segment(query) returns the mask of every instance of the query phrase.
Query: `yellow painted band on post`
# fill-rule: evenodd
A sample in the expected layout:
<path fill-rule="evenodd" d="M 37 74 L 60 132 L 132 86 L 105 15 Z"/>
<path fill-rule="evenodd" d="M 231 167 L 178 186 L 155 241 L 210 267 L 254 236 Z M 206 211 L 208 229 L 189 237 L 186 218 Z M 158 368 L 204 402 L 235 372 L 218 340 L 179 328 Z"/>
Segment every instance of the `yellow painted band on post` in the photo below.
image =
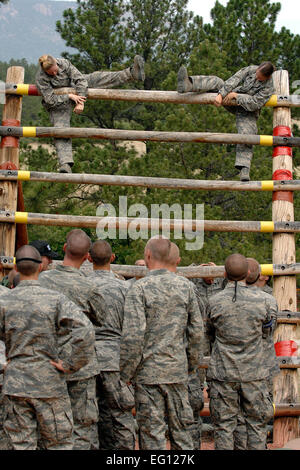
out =
<path fill-rule="evenodd" d="M 22 95 L 28 95 L 29 91 L 29 85 L 27 84 L 18 84 L 17 87 L 17 94 Z"/>
<path fill-rule="evenodd" d="M 264 222 L 266 221 L 262 221 L 261 223 L 260 221 L 261 227 L 260 231 L 263 232 L 274 232 L 274 222 L 270 221 Z"/>
<path fill-rule="evenodd" d="M 271 181 L 261 181 L 261 189 L 264 191 L 273 191 L 274 189 L 274 181 L 270 180 Z"/>
<path fill-rule="evenodd" d="M 265 105 L 266 106 L 277 106 L 278 102 L 278 98 L 277 95 L 272 95 L 268 101 Z"/>
<path fill-rule="evenodd" d="M 264 275 L 272 276 L 274 271 L 274 267 L 273 264 L 262 264 L 261 267 L 261 274 Z"/>
<path fill-rule="evenodd" d="M 265 135 L 260 135 L 260 145 L 265 146 L 272 146 L 273 144 L 273 136 Z"/>
<path fill-rule="evenodd" d="M 20 170 L 18 172 L 17 179 L 23 181 L 31 180 L 30 179 L 30 171 L 26 171 Z"/>
<path fill-rule="evenodd" d="M 36 137 L 36 127 L 24 127 L 22 128 L 23 130 L 23 137 Z"/>
<path fill-rule="evenodd" d="M 276 408 L 275 403 L 273 403 L 274 416 L 275 416 Z"/>
<path fill-rule="evenodd" d="M 16 264 L 16 259 L 17 258 L 13 257 L 13 264 Z"/>
<path fill-rule="evenodd" d="M 15 223 L 20 223 L 27 224 L 28 220 L 28 212 L 15 212 Z"/>

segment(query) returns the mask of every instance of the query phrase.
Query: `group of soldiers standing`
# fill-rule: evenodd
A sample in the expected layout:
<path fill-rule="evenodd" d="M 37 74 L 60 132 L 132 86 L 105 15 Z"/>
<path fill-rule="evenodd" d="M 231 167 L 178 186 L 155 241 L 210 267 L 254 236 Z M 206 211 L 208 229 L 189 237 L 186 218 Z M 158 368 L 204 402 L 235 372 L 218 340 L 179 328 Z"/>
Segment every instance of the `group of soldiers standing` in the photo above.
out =
<path fill-rule="evenodd" d="M 166 449 L 166 439 L 173 450 L 199 450 L 201 445 L 201 419 L 199 414 L 203 406 L 203 388 L 207 388 L 216 449 L 266 449 L 267 423 L 273 416 L 272 393 L 272 379 L 278 372 L 272 336 L 276 321 L 277 304 L 273 296 L 260 288 L 260 266 L 256 260 L 237 254 L 230 255 L 225 262 L 224 279 L 189 279 L 175 273 L 181 257 L 176 244 L 163 237 L 152 237 L 145 246 L 144 260 L 149 272 L 141 279 L 122 280 L 110 268 L 115 258 L 109 243 L 102 240 L 92 242 L 84 231 L 76 229 L 68 233 L 64 247 L 64 260 L 54 268 L 43 270 L 41 253 L 32 245 L 24 245 L 16 252 L 16 269 L 20 278 L 16 288 L 2 287 L 0 293 L 0 336 L 5 343 L 7 362 L 4 368 L 1 409 L 2 413 L 0 446 L 16 450 L 41 449 L 64 450 L 134 450 L 138 438 L 138 448 L 148 450 Z M 199 366 L 203 355 L 211 355 L 206 374 Z M 93 273 L 87 274 L 80 268 L 87 259 L 93 264 Z"/>

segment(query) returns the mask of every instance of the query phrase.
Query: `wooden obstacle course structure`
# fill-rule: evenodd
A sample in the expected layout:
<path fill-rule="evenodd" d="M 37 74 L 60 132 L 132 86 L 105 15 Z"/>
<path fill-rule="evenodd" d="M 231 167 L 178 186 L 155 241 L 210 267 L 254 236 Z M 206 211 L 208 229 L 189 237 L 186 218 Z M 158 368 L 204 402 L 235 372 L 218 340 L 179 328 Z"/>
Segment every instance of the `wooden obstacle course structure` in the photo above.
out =
<path fill-rule="evenodd" d="M 294 339 L 299 317 L 296 306 L 296 281 L 295 274 L 300 271 L 295 259 L 295 245 L 294 234 L 299 231 L 299 222 L 294 222 L 293 211 L 293 199 L 290 193 L 299 190 L 299 181 L 295 181 L 282 174 L 280 179 L 274 176 L 276 172 L 286 169 L 292 174 L 291 147 L 300 147 L 300 139 L 292 137 L 291 133 L 275 132 L 273 136 L 266 136 L 233 134 L 144 131 L 128 131 L 109 129 L 55 128 L 21 127 L 17 124 L 3 120 L 0 134 L 4 139 L 26 137 L 84 138 L 165 142 L 188 142 L 244 144 L 270 146 L 275 146 L 273 154 L 274 173 L 272 182 L 220 182 L 155 178 L 133 177 L 102 175 L 55 175 L 48 173 L 13 171 L 0 171 L 0 188 L 7 183 L 15 188 L 17 180 L 48 181 L 94 184 L 105 184 L 148 187 L 158 187 L 170 189 L 258 191 L 273 191 L 273 220 L 265 222 L 215 221 L 204 221 L 204 230 L 258 232 L 273 233 L 273 256 L 272 275 L 274 275 L 274 293 L 279 305 L 280 313 L 276 335 L 277 341 Z M 300 406 L 297 402 L 298 392 L 297 378 L 298 359 L 291 357 L 279 357 L 281 373 L 275 384 L 275 397 L 277 413 L 274 428 L 274 439 L 284 444 L 287 440 L 298 437 L 298 418 Z M 172 92 L 129 90 L 95 90 L 89 89 L 88 98 L 93 99 L 195 104 L 213 104 L 216 94 L 198 94 L 194 93 L 180 94 Z M 15 204 L 1 205 L 0 220 L 2 227 L 31 224 L 95 227 L 99 221 L 98 217 L 63 216 L 52 214 L 34 214 L 16 211 Z M 300 106 L 300 95 L 289 96 L 288 74 L 285 70 L 274 73 L 277 94 L 272 97 L 266 105 L 274 108 L 274 129 L 282 126 L 291 129 L 290 108 Z M 37 90 L 31 85 L 23 85 L 21 80 L 8 73 L 6 88 L 7 96 L 20 101 L 22 95 L 38 95 Z M 201 267 L 197 267 L 193 273 L 187 271 L 192 267 L 187 267 L 177 273 L 190 277 L 203 277 Z M 136 277 L 141 275 L 140 266 L 119 268 L 119 273 L 137 272 Z M 118 227 L 127 226 L 131 222 L 138 223 L 137 219 L 123 221 L 115 217 L 113 221 Z M 14 254 L 10 246 L 1 253 L 6 260 L 11 260 Z M 179 225 L 183 228 L 183 221 L 159 221 L 160 226 L 167 222 L 173 228 Z M 58 94 L 75 92 L 71 89 L 61 89 L 54 92 Z M 145 219 L 139 223 L 148 228 L 152 219 Z M 287 149 L 284 153 L 274 155 L 279 146 Z M 196 229 L 196 220 L 192 226 Z M 117 273 L 118 267 L 112 267 Z"/>

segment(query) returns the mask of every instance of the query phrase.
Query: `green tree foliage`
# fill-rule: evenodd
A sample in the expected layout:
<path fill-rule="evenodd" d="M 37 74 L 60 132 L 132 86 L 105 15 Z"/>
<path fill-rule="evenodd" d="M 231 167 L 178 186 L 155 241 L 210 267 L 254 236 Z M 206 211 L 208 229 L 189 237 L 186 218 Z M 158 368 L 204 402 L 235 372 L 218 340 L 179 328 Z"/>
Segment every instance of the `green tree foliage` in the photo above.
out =
<path fill-rule="evenodd" d="M 57 28 L 68 46 L 76 47 L 78 54 L 65 54 L 84 74 L 99 69 L 116 70 L 130 65 L 135 54 L 139 52 L 146 60 L 145 89 L 176 90 L 177 70 L 181 64 L 185 64 L 190 74 L 214 74 L 226 79 L 241 67 L 264 60 L 273 60 L 277 66 L 290 68 L 296 81 L 299 68 L 299 38 L 283 28 L 278 34 L 274 31 L 280 4 L 264 0 L 229 1 L 225 8 L 217 1 L 212 11 L 213 25 L 202 25 L 202 19 L 187 10 L 187 0 L 130 0 L 117 2 L 100 0 L 78 0 L 77 11 L 65 10 L 63 21 L 57 23 Z M 151 216 L 151 204 L 192 204 L 194 218 L 196 204 L 204 204 L 204 215 L 207 220 L 271 220 L 272 197 L 270 193 L 254 192 L 214 192 L 152 189 L 144 188 L 74 186 L 65 184 L 29 183 L 23 184 L 27 208 L 32 212 L 47 212 L 71 214 L 95 215 L 98 204 L 111 203 L 117 210 L 120 196 L 128 196 L 128 205 L 143 203 Z M 86 140 L 73 140 L 75 162 L 74 171 L 82 173 L 115 174 L 204 179 L 238 179 L 234 168 L 235 146 L 229 145 L 147 143 L 142 156 L 129 146 L 113 141 L 99 144 Z M 72 125 L 87 127 L 94 126 L 113 128 L 180 131 L 236 132 L 234 117 L 224 109 L 218 109 L 213 106 L 129 103 L 89 101 L 83 115 L 73 117 Z M 186 240 L 174 240 L 180 244 L 182 263 L 213 261 L 222 264 L 226 256 L 234 251 L 255 257 L 262 263 L 272 263 L 272 236 L 265 234 L 206 232 L 203 249 L 196 251 L 186 251 Z M 21 155 L 23 164 L 33 170 L 53 171 L 56 167 L 56 159 L 53 151 L 23 143 Z M 113 248 L 117 255 L 117 262 L 131 264 L 143 255 L 145 240 L 112 240 Z M 251 175 L 252 180 L 271 180 L 272 168 L 271 149 L 267 147 L 255 147 Z M 30 238 L 47 238 L 57 251 L 61 249 L 67 229 L 36 227 L 29 227 Z M 259 134 L 272 134 L 272 109 L 262 109 L 259 121 Z M 300 220 L 300 208 L 295 195 L 295 219 Z M 41 123 L 46 123 L 49 117 L 44 113 L 38 116 Z M 295 151 L 294 164 L 299 165 L 299 154 Z M 96 238 L 96 230 L 86 230 L 92 237 Z M 141 84 L 132 83 L 127 85 L 141 88 Z"/>

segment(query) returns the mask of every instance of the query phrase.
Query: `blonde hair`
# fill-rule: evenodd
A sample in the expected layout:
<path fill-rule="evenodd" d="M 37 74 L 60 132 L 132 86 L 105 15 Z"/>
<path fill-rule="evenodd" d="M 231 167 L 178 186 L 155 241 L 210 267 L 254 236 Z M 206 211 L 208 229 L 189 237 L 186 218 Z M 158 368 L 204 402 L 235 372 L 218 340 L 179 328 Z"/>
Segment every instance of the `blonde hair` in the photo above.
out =
<path fill-rule="evenodd" d="M 54 65 L 56 65 L 56 60 L 53 56 L 46 54 L 44 55 L 42 55 L 39 59 L 39 63 L 43 70 L 46 71 L 52 67 Z"/>

